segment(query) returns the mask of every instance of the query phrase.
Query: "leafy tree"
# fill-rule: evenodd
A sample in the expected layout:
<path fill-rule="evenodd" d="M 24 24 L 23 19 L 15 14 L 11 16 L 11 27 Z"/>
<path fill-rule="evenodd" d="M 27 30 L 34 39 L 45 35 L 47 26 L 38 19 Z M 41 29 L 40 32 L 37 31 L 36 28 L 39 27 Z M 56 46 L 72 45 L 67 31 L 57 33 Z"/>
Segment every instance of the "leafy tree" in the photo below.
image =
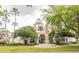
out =
<path fill-rule="evenodd" d="M 24 39 L 25 45 L 29 39 L 30 40 L 37 38 L 37 34 L 33 28 L 34 27 L 26 26 L 24 27 L 23 27 L 19 29 L 14 32 L 15 36 L 15 37 L 20 36 L 22 39 L 23 41 Z"/>
<path fill-rule="evenodd" d="M 48 24 L 52 24 L 51 25 L 53 29 L 52 30 L 54 29 L 53 26 L 55 26 L 56 32 L 61 32 L 61 31 L 63 28 L 64 27 L 68 28 L 66 29 L 70 31 L 71 29 L 74 33 L 75 31 L 76 36 L 79 37 L 79 6 L 77 5 L 70 5 L 72 6 L 66 5 L 61 5 L 63 6 L 59 5 L 53 5 L 55 6 L 50 5 L 52 6 L 48 6 L 49 8 L 43 11 L 47 12 L 46 21 Z"/>

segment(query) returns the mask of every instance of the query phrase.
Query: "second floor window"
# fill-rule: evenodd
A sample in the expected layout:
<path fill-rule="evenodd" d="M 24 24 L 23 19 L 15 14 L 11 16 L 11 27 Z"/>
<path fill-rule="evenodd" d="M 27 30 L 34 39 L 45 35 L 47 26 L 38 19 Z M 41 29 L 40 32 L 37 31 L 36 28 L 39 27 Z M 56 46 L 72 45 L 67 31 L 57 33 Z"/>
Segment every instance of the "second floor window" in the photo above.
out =
<path fill-rule="evenodd" d="M 44 30 L 43 27 L 39 27 L 38 30 L 39 31 L 43 31 Z"/>

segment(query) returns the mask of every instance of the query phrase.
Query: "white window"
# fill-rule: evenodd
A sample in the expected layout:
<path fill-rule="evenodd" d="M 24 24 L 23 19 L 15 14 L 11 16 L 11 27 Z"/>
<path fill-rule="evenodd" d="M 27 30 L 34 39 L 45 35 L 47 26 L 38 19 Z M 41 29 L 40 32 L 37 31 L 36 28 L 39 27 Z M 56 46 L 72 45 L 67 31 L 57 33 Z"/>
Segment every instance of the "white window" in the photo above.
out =
<path fill-rule="evenodd" d="M 39 27 L 38 30 L 39 31 L 43 31 L 44 30 L 43 27 Z"/>

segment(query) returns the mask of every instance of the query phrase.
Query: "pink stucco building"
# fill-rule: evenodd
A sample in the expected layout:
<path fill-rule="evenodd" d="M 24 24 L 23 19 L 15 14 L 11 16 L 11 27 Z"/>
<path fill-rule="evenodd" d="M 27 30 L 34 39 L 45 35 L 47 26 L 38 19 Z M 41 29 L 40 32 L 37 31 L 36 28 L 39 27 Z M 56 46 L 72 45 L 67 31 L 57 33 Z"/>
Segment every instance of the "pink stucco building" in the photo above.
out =
<path fill-rule="evenodd" d="M 45 40 L 48 33 L 48 29 L 44 26 L 43 21 L 42 19 L 38 18 L 36 21 L 35 25 L 34 23 L 34 28 L 38 34 L 38 37 L 39 43 L 45 43 Z"/>

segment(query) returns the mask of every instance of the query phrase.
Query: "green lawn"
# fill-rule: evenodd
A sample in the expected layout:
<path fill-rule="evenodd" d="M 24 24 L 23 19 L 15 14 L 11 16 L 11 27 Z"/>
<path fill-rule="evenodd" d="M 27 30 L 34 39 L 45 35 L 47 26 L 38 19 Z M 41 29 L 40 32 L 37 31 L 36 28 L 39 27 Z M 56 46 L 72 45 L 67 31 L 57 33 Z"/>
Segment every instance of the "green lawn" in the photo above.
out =
<path fill-rule="evenodd" d="M 55 52 L 53 51 L 58 52 L 63 52 L 64 51 L 69 52 L 73 51 L 71 52 L 75 51 L 79 51 L 79 45 L 75 46 L 71 45 L 67 46 L 69 45 L 65 45 L 65 46 L 54 48 L 39 48 L 31 46 L 0 46 L 0 52 Z"/>

